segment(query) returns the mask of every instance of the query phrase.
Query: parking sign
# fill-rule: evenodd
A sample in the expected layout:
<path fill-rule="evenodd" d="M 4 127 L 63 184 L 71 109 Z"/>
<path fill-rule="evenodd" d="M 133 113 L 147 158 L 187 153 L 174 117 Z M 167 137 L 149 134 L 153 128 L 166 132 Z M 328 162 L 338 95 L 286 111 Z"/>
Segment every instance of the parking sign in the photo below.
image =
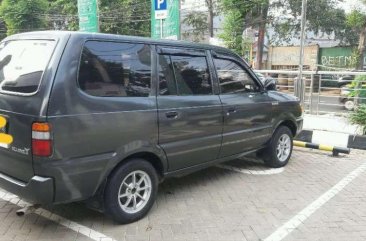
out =
<path fill-rule="evenodd" d="M 167 0 L 154 0 L 155 12 L 155 19 L 163 19 L 167 18 Z"/>
<path fill-rule="evenodd" d="M 163 10 L 167 10 L 167 0 L 155 0 L 155 11 Z"/>

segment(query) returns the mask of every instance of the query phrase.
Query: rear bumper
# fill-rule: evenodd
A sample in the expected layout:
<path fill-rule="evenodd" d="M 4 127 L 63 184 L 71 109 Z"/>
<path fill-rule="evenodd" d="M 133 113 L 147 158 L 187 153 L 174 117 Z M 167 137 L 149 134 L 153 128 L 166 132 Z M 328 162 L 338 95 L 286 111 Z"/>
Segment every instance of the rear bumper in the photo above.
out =
<path fill-rule="evenodd" d="M 33 176 L 28 183 L 23 182 L 8 176 L 4 174 L 0 173 L 0 187 L 18 196 L 26 201 L 36 204 L 49 204 L 53 202 L 54 196 L 54 184 L 52 178 L 37 176 Z"/>

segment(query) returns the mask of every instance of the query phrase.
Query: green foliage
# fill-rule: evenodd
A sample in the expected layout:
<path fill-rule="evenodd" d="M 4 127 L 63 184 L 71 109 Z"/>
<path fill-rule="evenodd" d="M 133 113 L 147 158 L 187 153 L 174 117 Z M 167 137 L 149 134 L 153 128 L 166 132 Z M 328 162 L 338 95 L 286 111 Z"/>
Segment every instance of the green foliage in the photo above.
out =
<path fill-rule="evenodd" d="M 78 17 L 77 0 L 2 0 L 0 8 L 0 17 L 4 20 L 7 30 L 8 35 L 19 32 L 32 31 L 42 29 L 73 30 L 78 30 Z M 99 12 L 100 32 L 144 36 L 150 36 L 150 16 L 151 0 L 98 0 L 99 8 Z"/>
<path fill-rule="evenodd" d="M 363 98 L 366 98 L 366 75 L 360 75 L 355 78 L 349 86 L 349 87 L 351 90 L 348 96 L 351 97 L 358 97 L 362 98 L 361 101 L 362 102 L 363 102 Z"/>
<path fill-rule="evenodd" d="M 366 19 L 366 15 L 362 12 L 360 10 L 354 9 L 351 13 L 347 15 L 347 19 L 346 21 L 348 26 L 355 29 L 359 30 L 365 25 Z"/>
<path fill-rule="evenodd" d="M 3 19 L 0 18 L 0 41 L 6 37 L 6 25 Z"/>
<path fill-rule="evenodd" d="M 78 19 L 77 15 L 78 13 L 77 4 L 77 0 L 49 0 L 49 15 L 47 16 L 55 16 L 55 18 L 48 19 L 49 27 L 52 29 L 63 30 L 67 30 L 74 31 L 78 30 Z"/>
<path fill-rule="evenodd" d="M 100 31 L 106 33 L 122 34 L 126 35 L 145 36 L 150 36 L 150 16 L 151 0 L 100 0 L 99 9 L 100 19 L 99 17 L 100 25 Z"/>
<path fill-rule="evenodd" d="M 235 0 L 221 0 L 221 10 L 225 13 L 225 17 L 223 25 L 223 32 L 219 36 L 224 42 L 226 46 L 234 51 L 239 55 L 243 55 L 244 49 L 247 49 L 250 44 L 247 39 L 243 39 L 242 35 L 244 30 L 249 27 L 253 27 L 255 28 L 262 24 L 264 20 L 260 20 L 262 16 L 260 15 L 263 13 L 263 9 L 268 7 L 269 1 L 267 0 L 238 1 Z"/>
<path fill-rule="evenodd" d="M 355 44 L 357 41 L 357 32 L 347 26 L 347 20 L 345 10 L 338 8 L 338 0 L 308 0 L 307 5 L 307 31 L 312 31 L 316 34 L 323 33 L 330 34 L 334 33 L 336 39 L 340 40 L 342 44 Z M 274 20 L 270 22 L 274 27 L 276 32 L 275 37 L 271 42 L 277 44 L 283 40 L 289 40 L 290 36 L 299 35 L 300 31 L 301 21 L 300 21 L 302 2 L 301 0 L 276 0 L 272 2 L 271 9 L 275 8 L 284 9 L 282 14 L 292 16 L 285 18 L 282 16 L 270 16 Z"/>
<path fill-rule="evenodd" d="M 242 39 L 243 25 L 242 16 L 240 12 L 235 10 L 232 10 L 227 13 L 225 20 L 223 24 L 223 31 L 219 36 L 224 42 L 227 47 L 235 52 L 240 55 L 243 55 L 243 48 Z"/>
<path fill-rule="evenodd" d="M 230 16 L 229 20 L 226 17 L 224 25 L 229 28 L 233 26 L 232 23 L 235 22 L 238 24 L 233 31 L 242 33 L 246 28 L 251 27 L 256 30 L 262 24 L 273 25 L 275 32 L 275 36 L 271 39 L 271 43 L 276 45 L 290 40 L 295 36 L 299 36 L 300 30 L 300 26 L 301 6 L 302 0 L 272 0 L 274 1 L 262 0 L 241 1 L 233 0 L 222 0 L 222 7 L 226 15 Z M 307 31 L 313 31 L 315 34 L 322 33 L 330 34 L 334 33 L 336 38 L 341 41 L 341 44 L 353 44 L 357 43 L 357 38 L 358 32 L 351 28 L 347 27 L 347 18 L 344 10 L 338 8 L 338 0 L 308 0 L 307 9 Z M 238 35 L 235 35 L 235 39 L 230 39 L 234 34 L 224 28 L 225 33 L 222 36 L 228 47 L 235 43 L 235 50 L 239 49 L 241 44 L 238 40 Z M 241 29 L 237 29 L 240 25 Z"/>
<path fill-rule="evenodd" d="M 195 41 L 193 42 L 198 42 L 204 39 L 205 34 L 213 35 L 214 30 L 213 27 L 213 18 L 219 14 L 222 10 L 220 6 L 221 0 L 205 0 L 204 3 L 208 11 L 191 11 L 187 14 L 182 14 L 182 23 L 190 27 L 190 29 L 183 32 L 182 35 L 183 39 L 189 39 Z M 211 25 L 210 20 L 212 20 Z"/>
<path fill-rule="evenodd" d="M 361 126 L 363 129 L 363 133 L 366 133 L 366 105 L 364 104 L 362 105 L 360 105 L 349 117 L 349 119 L 352 124 L 356 124 Z"/>
<path fill-rule="evenodd" d="M 204 35 L 208 32 L 208 28 L 207 15 L 202 13 L 203 12 L 190 12 L 190 13 L 186 15 L 182 22 L 182 23 L 192 27 L 192 31 L 183 33 L 183 38 L 191 38 L 194 42 L 198 42 L 204 39 Z"/>
<path fill-rule="evenodd" d="M 7 30 L 8 35 L 20 32 L 46 28 L 47 25 L 44 14 L 47 13 L 48 6 L 48 2 L 45 0 L 2 0 L 0 8 L 0 15 L 6 24 Z"/>

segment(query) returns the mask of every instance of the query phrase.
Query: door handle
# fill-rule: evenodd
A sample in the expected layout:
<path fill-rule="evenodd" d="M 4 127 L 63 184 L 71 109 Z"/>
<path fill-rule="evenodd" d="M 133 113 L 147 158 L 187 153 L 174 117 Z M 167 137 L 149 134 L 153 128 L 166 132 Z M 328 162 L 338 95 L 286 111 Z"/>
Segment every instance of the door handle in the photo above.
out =
<path fill-rule="evenodd" d="M 237 112 L 235 107 L 232 107 L 227 110 L 227 114 L 229 117 L 229 115 Z"/>
<path fill-rule="evenodd" d="M 165 115 L 168 119 L 176 119 L 178 116 L 178 112 L 174 111 L 170 111 L 172 112 L 166 112 Z"/>

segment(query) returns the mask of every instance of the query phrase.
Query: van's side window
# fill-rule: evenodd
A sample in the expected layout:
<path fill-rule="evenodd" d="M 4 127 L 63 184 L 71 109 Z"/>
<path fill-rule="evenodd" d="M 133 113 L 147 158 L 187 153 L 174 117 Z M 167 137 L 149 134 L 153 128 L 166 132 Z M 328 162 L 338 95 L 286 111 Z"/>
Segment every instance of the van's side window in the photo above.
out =
<path fill-rule="evenodd" d="M 169 55 L 160 55 L 159 60 L 160 81 L 159 85 L 160 89 L 160 95 L 172 95 L 176 94 L 181 95 L 208 95 L 212 94 L 212 85 L 207 62 L 206 57 L 202 56 L 191 56 Z"/>
<path fill-rule="evenodd" d="M 159 94 L 162 95 L 177 95 L 177 88 L 174 75 L 173 68 L 171 64 L 171 60 L 169 55 L 159 55 L 159 63 L 158 67 L 159 77 Z"/>
<path fill-rule="evenodd" d="M 79 72 L 78 82 L 81 89 L 87 93 L 94 96 L 115 97 L 145 97 L 150 94 L 151 86 L 151 50 L 149 45 L 141 44 L 125 43 L 94 41 L 88 41 L 85 45 L 82 54 Z"/>
<path fill-rule="evenodd" d="M 259 88 L 258 84 L 254 81 L 242 67 L 234 61 L 227 59 L 218 58 L 214 57 L 214 62 L 219 80 L 220 83 L 221 93 L 224 94 L 240 92 L 253 92 L 258 90 Z"/>

